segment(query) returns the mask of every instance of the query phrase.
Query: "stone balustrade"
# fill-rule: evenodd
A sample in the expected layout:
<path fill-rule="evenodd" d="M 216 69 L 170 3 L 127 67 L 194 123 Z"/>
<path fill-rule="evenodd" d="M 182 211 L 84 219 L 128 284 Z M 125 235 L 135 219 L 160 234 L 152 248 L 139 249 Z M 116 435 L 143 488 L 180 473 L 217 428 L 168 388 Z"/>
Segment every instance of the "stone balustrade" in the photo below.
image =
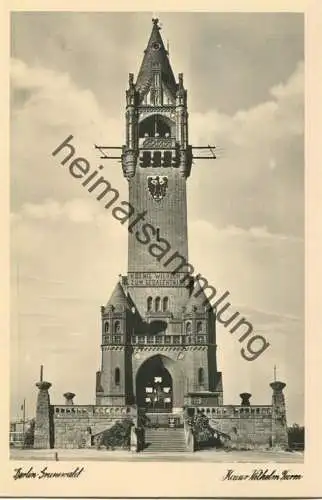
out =
<path fill-rule="evenodd" d="M 165 335 L 133 335 L 131 338 L 131 344 L 134 345 L 199 345 L 203 345 L 207 344 L 208 340 L 208 336 L 206 334 L 192 335 L 175 335 L 167 334 Z M 125 337 L 122 335 L 103 335 L 103 345 L 124 345 L 125 341 Z"/>
<path fill-rule="evenodd" d="M 187 335 L 168 335 L 135 335 L 131 337 L 132 344 L 135 345 L 203 345 L 207 344 L 208 340 L 208 335 L 185 336 Z"/>
<path fill-rule="evenodd" d="M 67 417 L 76 418 L 74 417 L 80 418 L 99 417 L 97 418 L 116 417 L 124 418 L 127 416 L 133 416 L 135 413 L 135 409 L 129 406 L 125 407 L 117 406 L 84 405 L 53 405 L 53 412 L 54 418 L 63 418 Z"/>
<path fill-rule="evenodd" d="M 205 414 L 209 418 L 249 418 L 253 418 L 272 415 L 272 406 L 249 406 L 247 407 L 239 405 L 232 406 L 232 405 L 226 406 L 211 407 L 207 407 L 199 406 L 194 408 L 190 406 L 189 411 L 194 410 L 194 414 L 196 415 L 201 413 Z"/>

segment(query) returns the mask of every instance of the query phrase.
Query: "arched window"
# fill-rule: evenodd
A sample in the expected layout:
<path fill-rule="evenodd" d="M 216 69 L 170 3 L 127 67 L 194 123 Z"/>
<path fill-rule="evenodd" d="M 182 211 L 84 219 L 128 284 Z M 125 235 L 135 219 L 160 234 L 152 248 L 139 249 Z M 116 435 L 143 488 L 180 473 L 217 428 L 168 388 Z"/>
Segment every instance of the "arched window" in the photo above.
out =
<path fill-rule="evenodd" d="M 104 329 L 105 333 L 108 333 L 109 331 L 109 323 L 107 320 L 104 325 Z"/>
<path fill-rule="evenodd" d="M 114 333 L 120 333 L 121 329 L 121 326 L 120 321 L 116 320 L 114 324 Z"/>
<path fill-rule="evenodd" d="M 202 333 L 203 327 L 202 323 L 203 322 L 199 321 L 197 323 L 197 334 L 198 334 Z"/>
<path fill-rule="evenodd" d="M 191 334 L 192 329 L 191 324 L 191 322 L 187 322 L 186 325 L 186 334 Z"/>
<path fill-rule="evenodd" d="M 199 368 L 198 373 L 198 383 L 199 385 L 203 385 L 204 383 L 204 370 L 203 368 Z"/>
<path fill-rule="evenodd" d="M 169 301 L 168 297 L 164 297 L 163 300 L 163 311 L 167 311 L 169 307 Z"/>
<path fill-rule="evenodd" d="M 155 311 L 160 311 L 161 300 L 160 297 L 157 297 L 155 300 Z"/>
<path fill-rule="evenodd" d="M 120 385 L 120 369 L 117 367 L 115 370 L 115 385 Z"/>
<path fill-rule="evenodd" d="M 139 123 L 139 137 L 144 138 L 146 133 L 148 133 L 149 137 L 155 137 L 155 134 L 158 134 L 159 137 L 164 137 L 167 132 L 171 137 L 171 127 L 175 132 L 175 122 L 166 117 L 162 115 L 154 115 L 148 117 Z M 151 91 L 147 97 L 147 104 L 155 104 L 155 97 Z"/>
<path fill-rule="evenodd" d="M 152 310 L 152 297 L 148 297 L 147 302 L 147 310 L 150 311 Z"/>

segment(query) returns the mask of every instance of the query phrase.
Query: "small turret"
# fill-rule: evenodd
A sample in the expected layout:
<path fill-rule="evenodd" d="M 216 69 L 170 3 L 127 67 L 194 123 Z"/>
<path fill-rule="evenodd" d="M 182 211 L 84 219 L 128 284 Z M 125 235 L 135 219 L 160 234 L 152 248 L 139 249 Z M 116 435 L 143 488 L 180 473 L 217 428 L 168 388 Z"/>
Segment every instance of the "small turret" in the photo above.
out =
<path fill-rule="evenodd" d="M 204 312 L 210 309 L 210 304 L 204 292 L 202 287 L 200 286 L 200 282 L 196 279 L 188 302 L 186 306 L 186 312 Z"/>
<path fill-rule="evenodd" d="M 118 282 L 115 287 L 110 298 L 107 303 L 106 306 L 101 308 L 102 332 L 102 345 L 122 345 L 126 344 L 127 336 L 127 326 L 128 318 L 132 315 L 131 308 L 132 305 L 128 299 L 120 282 Z"/>
<path fill-rule="evenodd" d="M 123 312 L 130 308 L 130 304 L 122 286 L 119 281 L 115 287 L 110 298 L 107 303 L 104 309 L 104 313 L 111 312 L 120 313 L 118 312 Z"/>

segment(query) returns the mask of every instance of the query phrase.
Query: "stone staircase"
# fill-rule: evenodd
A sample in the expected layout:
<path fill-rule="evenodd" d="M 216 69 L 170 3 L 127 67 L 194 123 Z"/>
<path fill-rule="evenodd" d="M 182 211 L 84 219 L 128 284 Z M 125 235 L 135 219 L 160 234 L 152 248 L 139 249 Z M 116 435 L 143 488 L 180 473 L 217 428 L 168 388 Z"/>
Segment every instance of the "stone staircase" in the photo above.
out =
<path fill-rule="evenodd" d="M 143 451 L 144 453 L 173 452 L 173 453 L 180 452 L 186 452 L 185 434 L 183 428 L 164 428 L 160 427 L 155 429 L 151 428 L 145 428 L 145 447 Z"/>

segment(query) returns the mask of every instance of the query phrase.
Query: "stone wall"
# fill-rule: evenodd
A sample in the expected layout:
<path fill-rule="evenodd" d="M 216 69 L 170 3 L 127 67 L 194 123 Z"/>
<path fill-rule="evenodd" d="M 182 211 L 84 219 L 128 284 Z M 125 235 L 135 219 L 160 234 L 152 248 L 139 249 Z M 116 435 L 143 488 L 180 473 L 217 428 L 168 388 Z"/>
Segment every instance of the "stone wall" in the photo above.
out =
<path fill-rule="evenodd" d="M 246 419 L 234 418 L 211 419 L 209 423 L 214 429 L 229 435 L 230 439 L 225 440 L 225 445 L 231 448 L 242 449 L 247 449 L 262 448 L 266 449 L 271 447 L 272 443 L 272 420 L 271 416 L 263 417 L 255 417 L 257 416 Z"/>
<path fill-rule="evenodd" d="M 238 406 L 219 406 L 217 407 L 191 408 L 187 410 L 190 416 L 202 413 L 208 417 L 210 425 L 214 431 L 218 431 L 218 436 L 225 445 L 230 448 L 241 449 L 268 448 L 272 446 L 272 406 L 252 406 L 248 407 Z"/>
<path fill-rule="evenodd" d="M 135 421 L 136 415 L 131 407 L 114 407 L 74 405 L 70 407 L 64 406 L 52 406 L 54 437 L 54 448 L 87 448 L 91 447 L 94 436 L 99 433 L 113 426 L 116 422 L 126 418 L 131 418 Z"/>

